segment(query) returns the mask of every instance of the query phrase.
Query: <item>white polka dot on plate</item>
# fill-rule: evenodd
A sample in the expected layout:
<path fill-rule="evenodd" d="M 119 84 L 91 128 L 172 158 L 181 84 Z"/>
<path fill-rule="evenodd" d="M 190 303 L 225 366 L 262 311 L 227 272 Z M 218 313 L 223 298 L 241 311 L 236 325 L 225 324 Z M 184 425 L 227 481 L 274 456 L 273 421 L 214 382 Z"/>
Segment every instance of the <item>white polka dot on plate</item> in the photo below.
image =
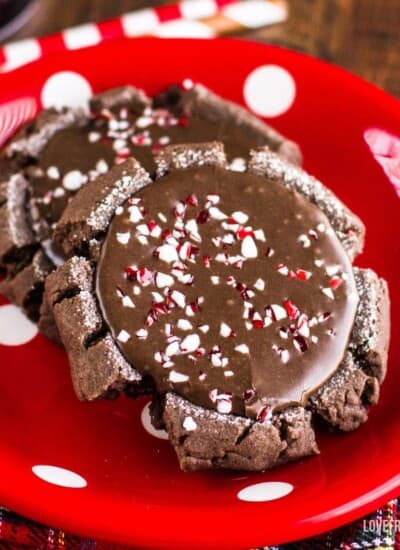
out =
<path fill-rule="evenodd" d="M 151 435 L 157 438 L 167 440 L 169 436 L 165 430 L 159 430 L 154 427 L 151 422 L 149 406 L 150 408 L 150 403 L 149 402 L 143 409 L 141 414 L 141 418 L 142 424 L 145 430 Z"/>
<path fill-rule="evenodd" d="M 276 117 L 286 112 L 292 105 L 294 101 L 296 93 L 296 86 L 293 78 L 287 70 L 277 65 L 264 65 L 253 70 L 247 77 L 244 84 L 244 97 L 247 104 L 250 109 L 259 115 L 267 117 Z"/>
<path fill-rule="evenodd" d="M 83 488 L 87 486 L 87 481 L 80 475 L 70 470 L 56 466 L 46 465 L 36 465 L 32 467 L 32 472 L 40 479 L 49 483 L 63 487 L 72 488 Z"/>
<path fill-rule="evenodd" d="M 88 108 L 88 101 L 92 95 L 92 89 L 88 81 L 81 74 L 70 71 L 63 71 L 54 74 L 47 79 L 42 89 L 41 96 L 41 100 L 44 108 L 51 108 L 49 107 L 61 108 L 65 106 L 72 107 L 79 107 Z"/>
<path fill-rule="evenodd" d="M 263 482 L 257 484 L 251 485 L 241 490 L 237 495 L 239 500 L 250 502 L 265 502 L 279 499 L 287 495 L 293 491 L 294 487 L 290 483 L 282 482 Z"/>
<path fill-rule="evenodd" d="M 16 346 L 25 344 L 33 339 L 37 335 L 38 331 L 37 326 L 33 323 L 23 314 L 19 308 L 11 304 L 10 304 L 0 306 L 0 344 L 8 346 Z"/>

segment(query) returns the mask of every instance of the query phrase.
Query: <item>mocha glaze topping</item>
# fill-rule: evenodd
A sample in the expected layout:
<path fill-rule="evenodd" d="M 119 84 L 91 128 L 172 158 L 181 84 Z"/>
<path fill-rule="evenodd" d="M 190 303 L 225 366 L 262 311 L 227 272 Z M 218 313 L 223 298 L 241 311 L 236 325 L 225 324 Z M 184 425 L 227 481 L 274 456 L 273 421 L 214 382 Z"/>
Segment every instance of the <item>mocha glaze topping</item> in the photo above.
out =
<path fill-rule="evenodd" d="M 239 127 L 225 121 L 210 121 L 195 116 L 188 118 L 175 115 L 166 109 L 153 109 L 146 107 L 141 113 L 123 106 L 111 110 L 103 110 L 97 114 L 83 127 L 73 127 L 61 130 L 51 138 L 41 154 L 39 168 L 32 170 L 32 201 L 34 222 L 44 221 L 49 228 L 59 219 L 69 200 L 83 185 L 109 170 L 113 165 L 122 162 L 129 156 L 133 156 L 152 174 L 155 169 L 153 154 L 169 143 L 194 142 L 202 142 L 217 139 L 225 143 L 228 156 L 239 169 L 244 168 L 244 158 L 252 145 L 251 141 Z"/>
<path fill-rule="evenodd" d="M 353 324 L 358 301 L 351 263 L 324 214 L 300 195 L 278 184 L 248 173 L 239 173 L 216 167 L 206 167 L 173 172 L 139 192 L 117 211 L 104 242 L 97 273 L 97 294 L 103 314 L 114 337 L 128 361 L 142 374 L 151 376 L 159 393 L 172 390 L 198 405 L 224 413 L 234 413 L 264 420 L 276 409 L 282 409 L 292 404 L 306 404 L 308 396 L 335 372 L 344 356 Z"/>

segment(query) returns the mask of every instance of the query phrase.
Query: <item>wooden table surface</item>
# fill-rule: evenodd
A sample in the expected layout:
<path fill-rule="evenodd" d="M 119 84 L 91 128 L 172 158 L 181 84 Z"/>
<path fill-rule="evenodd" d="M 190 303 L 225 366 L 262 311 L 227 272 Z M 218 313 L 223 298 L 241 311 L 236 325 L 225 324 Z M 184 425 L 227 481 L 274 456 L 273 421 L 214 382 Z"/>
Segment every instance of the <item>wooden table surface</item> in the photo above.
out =
<path fill-rule="evenodd" d="M 288 21 L 278 25 L 249 32 L 241 33 L 243 37 L 284 46 L 311 54 L 344 67 L 400 98 L 400 0 L 288 0 L 290 12 Z M 37 0 L 37 9 L 34 16 L 13 38 L 20 38 L 51 33 L 58 31 L 65 27 L 117 16 L 125 12 L 167 2 L 161 0 L 157 2 L 146 0 L 71 0 L 63 3 L 59 0 Z"/>

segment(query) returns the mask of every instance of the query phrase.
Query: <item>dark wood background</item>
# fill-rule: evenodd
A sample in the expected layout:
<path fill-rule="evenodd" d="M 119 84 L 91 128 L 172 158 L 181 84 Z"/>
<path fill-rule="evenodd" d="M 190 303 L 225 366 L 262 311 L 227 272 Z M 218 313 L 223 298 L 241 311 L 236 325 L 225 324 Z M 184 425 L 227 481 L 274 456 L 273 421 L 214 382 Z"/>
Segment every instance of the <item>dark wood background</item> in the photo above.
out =
<path fill-rule="evenodd" d="M 276 26 L 240 34 L 244 37 L 285 46 L 305 52 L 342 66 L 376 84 L 396 96 L 400 98 L 400 0 L 288 0 L 290 12 L 288 21 Z M 116 16 L 128 11 L 167 2 L 153 2 L 146 0 L 37 0 L 38 6 L 35 15 L 14 37 L 19 38 L 55 32 L 65 27 Z"/>

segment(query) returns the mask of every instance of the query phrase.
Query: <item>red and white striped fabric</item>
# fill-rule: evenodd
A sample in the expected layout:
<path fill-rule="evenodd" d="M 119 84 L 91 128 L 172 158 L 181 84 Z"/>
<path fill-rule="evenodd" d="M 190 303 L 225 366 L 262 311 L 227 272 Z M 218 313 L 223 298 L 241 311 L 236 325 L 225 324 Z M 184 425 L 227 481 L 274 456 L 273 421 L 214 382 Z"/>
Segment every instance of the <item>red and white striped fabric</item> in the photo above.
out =
<path fill-rule="evenodd" d="M 120 17 L 96 23 L 90 23 L 66 29 L 60 33 L 35 39 L 27 39 L 7 44 L 0 49 L 0 72 L 7 72 L 50 53 L 66 50 L 72 50 L 92 46 L 108 40 L 124 37 L 152 36 L 173 37 L 211 38 L 221 33 L 221 27 L 226 32 L 256 28 L 281 22 L 287 18 L 287 8 L 285 0 L 184 0 L 178 3 L 126 13 Z M 221 16 L 225 24 L 221 25 Z"/>

